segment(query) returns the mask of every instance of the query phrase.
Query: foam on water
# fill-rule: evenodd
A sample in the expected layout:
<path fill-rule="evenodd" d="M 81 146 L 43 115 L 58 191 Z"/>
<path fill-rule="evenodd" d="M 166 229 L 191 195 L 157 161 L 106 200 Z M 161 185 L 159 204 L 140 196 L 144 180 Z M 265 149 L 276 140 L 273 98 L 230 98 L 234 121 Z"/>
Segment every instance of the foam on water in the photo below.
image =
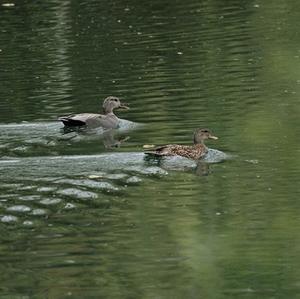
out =
<path fill-rule="evenodd" d="M 24 156 L 36 151 L 36 149 L 40 148 L 41 152 L 52 152 L 64 144 L 64 142 L 70 142 L 74 143 L 84 141 L 84 142 L 96 140 L 97 141 L 103 139 L 103 143 L 107 146 L 113 145 L 119 141 L 114 139 L 114 134 L 126 133 L 132 130 L 139 128 L 141 124 L 122 119 L 120 119 L 120 127 L 115 130 L 105 130 L 101 127 L 92 129 L 84 127 L 82 128 L 65 128 L 59 121 L 28 123 L 26 122 L 22 123 L 0 124 L 0 154 L 12 156 L 19 155 Z"/>
<path fill-rule="evenodd" d="M 48 216 L 51 212 L 50 208 L 75 209 L 80 205 L 90 203 L 110 203 L 109 197 L 125 194 L 129 191 L 127 187 L 142 183 L 146 180 L 151 180 L 169 175 L 170 171 L 181 171 L 192 170 L 201 175 L 207 174 L 207 167 L 200 167 L 198 162 L 182 157 L 167 157 L 150 159 L 142 152 L 108 153 L 96 155 L 77 155 L 46 157 L 33 157 L 13 159 L 0 159 L 0 178 L 3 182 L 1 187 L 6 191 L 1 198 L 3 204 L 0 210 L 0 218 L 2 222 L 9 223 L 19 222 L 29 221 L 27 217 Z M 211 148 L 201 163 L 207 164 L 216 163 L 228 158 L 227 154 Z M 31 221 L 30 226 L 35 225 L 35 221 Z M 5 183 L 10 181 L 14 178 L 14 183 Z M 43 208 L 47 206 L 49 210 Z"/>
<path fill-rule="evenodd" d="M 138 153 L 129 152 L 125 153 L 110 153 L 98 155 L 81 155 L 67 156 L 24 158 L 0 160 L 0 165 L 4 171 L 1 172 L 0 177 L 7 177 L 9 173 L 15 177 L 24 177 L 24 175 L 34 177 L 52 176 L 67 175 L 91 174 L 97 172 L 123 170 L 117 177 L 114 174 L 115 178 L 121 178 L 122 174 L 124 176 L 124 172 L 134 172 L 142 174 L 164 174 L 164 170 L 159 167 L 155 167 L 155 159 L 153 159 L 153 164 L 146 158 L 147 156 L 143 153 Z M 166 157 L 161 159 L 163 167 L 179 169 L 183 169 L 187 167 L 191 168 L 195 167 L 197 163 L 192 160 L 180 157 Z M 208 153 L 202 161 L 208 163 L 217 163 L 229 158 L 228 155 L 220 151 L 213 149 L 209 149 Z M 108 174 L 109 178 L 111 178 L 112 174 Z"/>

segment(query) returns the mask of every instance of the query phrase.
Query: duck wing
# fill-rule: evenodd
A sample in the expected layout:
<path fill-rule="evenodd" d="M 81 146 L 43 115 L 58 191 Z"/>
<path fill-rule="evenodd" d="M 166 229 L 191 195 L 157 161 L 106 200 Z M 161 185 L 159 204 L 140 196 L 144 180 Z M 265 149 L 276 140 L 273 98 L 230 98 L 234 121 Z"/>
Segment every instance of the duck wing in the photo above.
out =
<path fill-rule="evenodd" d="M 156 148 L 150 151 L 146 151 L 145 153 L 150 155 L 161 156 L 180 156 L 195 160 L 202 158 L 207 152 L 207 148 L 203 145 L 199 146 L 191 146 L 179 145 L 173 144 L 175 145 L 167 145 L 159 147 Z"/>
<path fill-rule="evenodd" d="M 83 126 L 85 125 L 98 127 L 96 126 L 102 126 L 102 123 L 106 124 L 105 123 L 105 116 L 100 114 L 88 113 L 82 113 L 78 114 L 74 114 L 60 117 L 59 120 L 62 121 L 65 126 Z"/>
<path fill-rule="evenodd" d="M 161 146 L 154 148 L 155 149 L 145 151 L 144 153 L 149 155 L 162 156 L 172 156 L 177 154 L 173 153 L 174 148 L 178 146 L 176 145 L 163 145 L 165 146 Z"/>

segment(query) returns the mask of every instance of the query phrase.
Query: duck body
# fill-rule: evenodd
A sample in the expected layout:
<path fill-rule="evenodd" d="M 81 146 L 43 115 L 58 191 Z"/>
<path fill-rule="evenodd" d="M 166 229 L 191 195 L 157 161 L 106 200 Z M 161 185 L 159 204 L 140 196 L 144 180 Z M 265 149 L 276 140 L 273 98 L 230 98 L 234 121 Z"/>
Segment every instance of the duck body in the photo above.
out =
<path fill-rule="evenodd" d="M 74 114 L 66 116 L 60 117 L 59 120 L 62 121 L 65 126 L 70 127 L 87 126 L 93 128 L 98 127 L 102 127 L 106 129 L 117 129 L 119 126 L 120 121 L 118 117 L 113 113 L 104 115 L 100 114 L 90 113 L 81 113 L 79 114 Z"/>
<path fill-rule="evenodd" d="M 107 129 L 117 129 L 120 123 L 120 119 L 114 114 L 114 109 L 118 109 L 121 108 L 126 109 L 130 109 L 126 105 L 122 103 L 117 97 L 110 96 L 105 99 L 103 103 L 103 114 L 89 113 L 85 113 L 73 114 L 65 116 L 59 117 L 59 120 L 63 122 L 66 127 L 78 127 L 85 126 L 93 128 L 100 127 Z"/>
<path fill-rule="evenodd" d="M 208 150 L 206 146 L 202 144 L 199 144 L 191 146 L 173 144 L 167 145 L 155 148 L 153 151 L 148 151 L 144 153 L 157 156 L 178 156 L 185 157 L 190 159 L 197 160 L 201 158 L 206 154 Z"/>
<path fill-rule="evenodd" d="M 212 135 L 208 129 L 197 129 L 194 134 L 194 145 L 189 146 L 183 145 L 172 144 L 161 146 L 149 151 L 146 151 L 145 154 L 157 156 L 179 156 L 191 159 L 196 160 L 203 158 L 207 154 L 208 150 L 204 143 L 204 139 L 218 139 L 217 137 Z"/>

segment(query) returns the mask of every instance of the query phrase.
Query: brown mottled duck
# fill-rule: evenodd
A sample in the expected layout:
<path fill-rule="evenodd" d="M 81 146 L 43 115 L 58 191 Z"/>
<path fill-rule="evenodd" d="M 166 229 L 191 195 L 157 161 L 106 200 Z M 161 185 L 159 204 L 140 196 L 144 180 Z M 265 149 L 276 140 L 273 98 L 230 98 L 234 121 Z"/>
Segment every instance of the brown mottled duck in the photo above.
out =
<path fill-rule="evenodd" d="M 204 145 L 204 140 L 209 139 L 213 139 L 215 140 L 219 138 L 211 134 L 210 129 L 196 129 L 194 133 L 194 145 L 189 146 L 183 145 L 172 144 L 161 146 L 145 152 L 147 154 L 157 156 L 180 156 L 196 160 L 201 159 L 208 152 L 208 148 Z"/>
<path fill-rule="evenodd" d="M 103 114 L 87 113 L 74 114 L 60 117 L 59 120 L 63 122 L 66 127 L 73 127 L 86 126 L 94 128 L 98 127 L 102 127 L 106 129 L 115 129 L 119 127 L 120 120 L 114 113 L 114 109 L 130 109 L 126 104 L 120 102 L 119 98 L 113 96 L 109 96 L 104 100 L 103 105 Z"/>

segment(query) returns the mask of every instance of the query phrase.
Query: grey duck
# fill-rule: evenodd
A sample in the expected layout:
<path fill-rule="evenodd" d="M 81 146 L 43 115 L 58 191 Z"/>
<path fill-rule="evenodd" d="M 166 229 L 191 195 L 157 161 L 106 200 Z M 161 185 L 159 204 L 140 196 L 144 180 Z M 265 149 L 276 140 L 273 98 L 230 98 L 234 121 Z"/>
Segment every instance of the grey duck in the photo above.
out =
<path fill-rule="evenodd" d="M 98 127 L 102 127 L 106 129 L 115 129 L 119 127 L 120 120 L 114 113 L 114 109 L 129 109 L 128 105 L 121 102 L 118 97 L 110 96 L 104 100 L 103 105 L 103 114 L 87 113 L 74 114 L 60 117 L 59 120 L 63 122 L 66 127 L 75 127 L 86 126 L 94 128 Z"/>

